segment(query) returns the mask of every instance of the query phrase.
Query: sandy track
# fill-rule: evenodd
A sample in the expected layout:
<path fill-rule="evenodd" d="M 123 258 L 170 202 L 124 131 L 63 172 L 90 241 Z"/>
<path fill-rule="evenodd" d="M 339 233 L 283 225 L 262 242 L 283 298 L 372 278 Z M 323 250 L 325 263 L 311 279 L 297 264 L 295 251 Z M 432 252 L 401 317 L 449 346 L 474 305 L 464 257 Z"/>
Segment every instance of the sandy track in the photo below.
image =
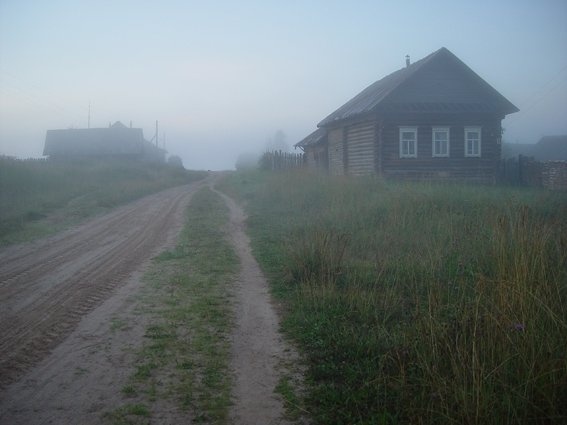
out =
<path fill-rule="evenodd" d="M 83 316 L 95 308 L 141 264 L 157 252 L 180 228 L 184 211 L 192 194 L 201 184 L 197 184 L 170 189 L 144 198 L 58 235 L 33 243 L 8 248 L 0 251 L 0 389 L 15 381 L 27 370 L 43 358 L 75 328 Z"/>
<path fill-rule="evenodd" d="M 274 391 L 282 374 L 283 362 L 298 360 L 297 352 L 283 338 L 279 329 L 279 319 L 271 300 L 266 279 L 252 253 L 249 238 L 245 232 L 245 224 L 246 216 L 243 210 L 234 200 L 223 193 L 215 190 L 223 199 L 230 211 L 230 237 L 241 262 L 240 273 L 234 285 L 235 307 L 235 326 L 232 336 L 232 368 L 234 372 L 233 405 L 230 414 L 230 423 L 237 425 L 283 425 L 291 423 L 286 419 L 282 398 Z"/>

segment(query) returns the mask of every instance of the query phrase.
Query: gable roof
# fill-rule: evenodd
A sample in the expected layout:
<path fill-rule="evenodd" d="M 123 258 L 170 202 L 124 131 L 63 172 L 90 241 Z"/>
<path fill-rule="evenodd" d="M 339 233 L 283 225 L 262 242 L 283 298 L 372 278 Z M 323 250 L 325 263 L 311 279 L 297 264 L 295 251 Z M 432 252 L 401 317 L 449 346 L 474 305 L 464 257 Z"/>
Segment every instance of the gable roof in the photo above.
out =
<path fill-rule="evenodd" d="M 294 145 L 295 148 L 299 147 L 303 148 L 307 146 L 312 146 L 317 144 L 323 142 L 327 135 L 327 130 L 323 128 L 319 128 L 311 133 L 299 142 Z"/>
<path fill-rule="evenodd" d="M 507 114 L 519 111 L 518 109 L 447 49 L 443 47 L 422 59 L 375 82 L 328 116 L 319 123 L 318 128 L 335 122 L 372 113 L 380 109 L 420 112 L 496 112 Z"/>

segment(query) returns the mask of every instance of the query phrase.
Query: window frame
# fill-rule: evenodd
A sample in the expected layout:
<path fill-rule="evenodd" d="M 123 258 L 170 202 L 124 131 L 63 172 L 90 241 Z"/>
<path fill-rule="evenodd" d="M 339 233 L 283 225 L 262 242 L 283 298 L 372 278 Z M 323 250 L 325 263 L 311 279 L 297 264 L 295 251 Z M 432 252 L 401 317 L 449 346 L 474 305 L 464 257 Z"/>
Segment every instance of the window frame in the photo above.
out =
<path fill-rule="evenodd" d="M 481 157 L 482 147 L 482 128 L 479 126 L 468 126 L 464 128 L 464 157 Z M 469 154 L 468 149 L 469 140 L 474 140 L 469 138 L 468 134 L 472 132 L 478 133 L 478 152 L 474 152 L 474 145 L 473 148 L 473 153 Z"/>
<path fill-rule="evenodd" d="M 440 126 L 436 127 L 432 127 L 432 157 L 450 157 L 450 127 L 446 126 Z M 446 145 L 446 153 L 442 154 L 443 153 L 436 153 L 435 148 L 436 141 L 435 136 L 436 132 L 444 132 L 447 134 Z"/>
<path fill-rule="evenodd" d="M 399 128 L 399 155 L 400 159 L 405 158 L 417 158 L 418 146 L 418 128 L 415 126 L 404 126 Z M 408 140 L 403 140 L 402 136 L 404 132 L 412 132 L 414 135 L 413 144 L 414 142 L 414 154 L 409 154 L 411 153 L 405 154 L 403 152 L 403 142 Z M 409 144 L 408 146 L 408 153 L 409 151 Z"/>

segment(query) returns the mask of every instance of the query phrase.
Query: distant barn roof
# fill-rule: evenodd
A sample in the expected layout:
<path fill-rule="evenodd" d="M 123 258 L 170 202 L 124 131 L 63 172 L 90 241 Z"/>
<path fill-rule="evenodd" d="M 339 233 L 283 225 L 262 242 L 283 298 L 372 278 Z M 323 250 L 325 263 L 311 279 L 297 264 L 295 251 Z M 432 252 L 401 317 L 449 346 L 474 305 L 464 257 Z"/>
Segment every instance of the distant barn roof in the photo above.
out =
<path fill-rule="evenodd" d="M 452 53 L 444 47 L 422 59 L 375 82 L 320 122 L 319 127 L 326 126 L 334 122 L 370 114 L 380 109 L 409 112 L 496 112 L 507 114 L 519 111 L 516 107 L 487 83 Z M 459 72 L 461 76 L 461 81 L 453 78 L 444 78 L 439 72 Z M 429 74 L 435 79 L 434 84 L 419 84 L 421 79 Z M 462 78 L 466 79 L 468 84 L 462 84 Z"/>
<path fill-rule="evenodd" d="M 299 142 L 294 145 L 294 147 L 298 147 L 303 148 L 307 146 L 311 146 L 315 145 L 324 141 L 327 134 L 327 130 L 323 128 L 319 128 L 313 132 Z"/>
<path fill-rule="evenodd" d="M 567 135 L 559 135 L 555 136 L 545 136 L 541 138 L 535 146 L 536 159 L 541 160 L 567 160 Z"/>
<path fill-rule="evenodd" d="M 94 156 L 106 156 L 139 155 L 143 156 L 161 154 L 166 152 L 144 139 L 142 128 L 129 128 L 118 121 L 112 125 L 106 128 L 68 129 L 47 130 L 43 155 L 53 157 Z"/>

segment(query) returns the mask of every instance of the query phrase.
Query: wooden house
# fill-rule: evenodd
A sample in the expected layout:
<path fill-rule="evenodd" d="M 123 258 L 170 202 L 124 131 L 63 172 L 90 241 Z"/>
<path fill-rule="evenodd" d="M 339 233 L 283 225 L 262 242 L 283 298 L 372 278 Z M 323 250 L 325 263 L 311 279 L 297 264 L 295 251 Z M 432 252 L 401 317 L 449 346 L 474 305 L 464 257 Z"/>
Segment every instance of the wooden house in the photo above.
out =
<path fill-rule="evenodd" d="M 374 83 L 321 121 L 318 126 L 316 142 L 311 141 L 312 134 L 295 146 L 304 149 L 309 159 L 327 150 L 326 165 L 330 173 L 336 175 L 355 175 L 376 174 L 386 178 L 405 179 L 440 179 L 489 183 L 495 180 L 501 152 L 501 122 L 507 114 L 518 112 L 517 108 L 481 78 L 445 47 L 412 64 L 406 59 L 406 66 Z"/>
<path fill-rule="evenodd" d="M 327 135 L 327 130 L 324 128 L 319 128 L 310 134 L 294 146 L 303 150 L 305 154 L 304 159 L 309 168 L 319 170 L 326 171 L 328 168 L 328 158 Z"/>
<path fill-rule="evenodd" d="M 107 128 L 70 129 L 47 130 L 43 155 L 48 156 L 52 159 L 95 158 L 113 158 L 134 159 L 152 162 L 165 162 L 166 151 L 156 146 L 144 139 L 142 128 L 129 128 L 118 121 Z"/>

